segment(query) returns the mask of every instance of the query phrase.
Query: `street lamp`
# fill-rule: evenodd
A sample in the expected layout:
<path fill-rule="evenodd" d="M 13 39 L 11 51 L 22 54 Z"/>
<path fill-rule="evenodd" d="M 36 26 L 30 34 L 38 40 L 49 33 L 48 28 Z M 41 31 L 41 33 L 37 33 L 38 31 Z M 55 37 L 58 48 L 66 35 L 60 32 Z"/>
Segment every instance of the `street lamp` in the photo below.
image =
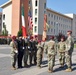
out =
<path fill-rule="evenodd" d="M 58 35 L 58 24 L 60 23 L 56 22 L 56 35 Z"/>

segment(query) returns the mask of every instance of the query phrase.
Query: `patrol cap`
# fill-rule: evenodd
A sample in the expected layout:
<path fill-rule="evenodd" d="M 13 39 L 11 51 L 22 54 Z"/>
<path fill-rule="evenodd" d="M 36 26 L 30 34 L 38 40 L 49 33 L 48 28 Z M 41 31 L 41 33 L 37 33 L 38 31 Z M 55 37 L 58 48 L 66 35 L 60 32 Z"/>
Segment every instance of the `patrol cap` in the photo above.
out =
<path fill-rule="evenodd" d="M 12 39 L 15 40 L 16 38 L 16 36 L 12 36 Z"/>
<path fill-rule="evenodd" d="M 72 33 L 72 31 L 70 30 L 66 31 Z"/>
<path fill-rule="evenodd" d="M 54 36 L 51 36 L 50 39 L 54 39 Z"/>

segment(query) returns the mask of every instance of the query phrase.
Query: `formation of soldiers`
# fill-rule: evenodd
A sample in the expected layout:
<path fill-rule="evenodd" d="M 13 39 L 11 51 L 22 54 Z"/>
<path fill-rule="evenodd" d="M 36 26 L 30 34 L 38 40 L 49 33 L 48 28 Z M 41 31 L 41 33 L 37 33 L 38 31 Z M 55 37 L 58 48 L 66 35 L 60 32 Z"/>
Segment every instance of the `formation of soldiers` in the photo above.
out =
<path fill-rule="evenodd" d="M 47 45 L 45 40 L 42 41 L 37 39 L 39 38 L 36 36 L 31 37 L 27 36 L 27 38 L 21 38 L 21 37 L 16 39 L 15 35 L 14 37 L 13 35 L 12 40 L 10 44 L 11 48 L 12 65 L 12 67 L 15 71 L 16 69 L 16 62 L 18 62 L 18 68 L 23 68 L 22 63 L 22 59 L 24 63 L 24 67 L 28 67 L 28 65 L 32 66 L 32 64 L 37 65 L 37 67 L 41 68 L 42 59 L 43 57 L 43 53 L 46 53 L 47 54 L 48 62 L 48 72 L 52 73 L 53 72 L 53 68 L 55 65 L 55 57 L 57 54 L 58 52 L 59 56 L 60 68 L 63 68 L 65 64 L 67 65 L 67 69 L 64 71 L 71 72 L 72 70 L 72 61 L 71 59 L 74 46 L 74 41 L 71 35 L 72 33 L 72 31 L 67 31 L 67 38 L 65 41 L 63 36 L 62 38 L 61 36 L 61 41 L 57 43 L 56 41 L 55 43 L 54 36 L 51 36 L 50 41 L 47 42 Z M 66 59 L 66 63 L 65 61 Z"/>

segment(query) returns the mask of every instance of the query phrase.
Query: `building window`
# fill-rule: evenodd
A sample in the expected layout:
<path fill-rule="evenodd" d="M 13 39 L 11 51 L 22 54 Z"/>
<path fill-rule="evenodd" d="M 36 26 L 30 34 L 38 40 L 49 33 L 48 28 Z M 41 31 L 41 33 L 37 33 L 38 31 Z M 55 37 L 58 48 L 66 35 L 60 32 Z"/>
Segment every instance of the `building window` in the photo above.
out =
<path fill-rule="evenodd" d="M 58 17 L 57 15 L 57 19 L 58 21 Z"/>
<path fill-rule="evenodd" d="M 30 6 L 30 2 L 29 0 L 29 4 Z"/>
<path fill-rule="evenodd" d="M 36 34 L 37 30 L 37 26 L 35 26 L 34 31 Z"/>
<path fill-rule="evenodd" d="M 54 14 L 54 19 L 55 21 L 56 17 Z"/>
<path fill-rule="evenodd" d="M 38 1 L 36 0 L 35 2 L 35 6 L 38 6 Z"/>
<path fill-rule="evenodd" d="M 37 15 L 37 9 L 35 9 L 35 15 Z"/>
<path fill-rule="evenodd" d="M 46 11 L 44 11 L 44 14 L 46 14 Z"/>
<path fill-rule="evenodd" d="M 50 13 L 49 12 L 48 17 L 50 17 Z"/>
<path fill-rule="evenodd" d="M 5 14 L 3 14 L 3 20 L 5 20 Z"/>
<path fill-rule="evenodd" d="M 46 3 L 44 3 L 44 9 L 46 9 Z"/>
<path fill-rule="evenodd" d="M 1 21 L 1 17 L 0 15 L 0 19 Z"/>
<path fill-rule="evenodd" d="M 50 21 L 48 21 L 49 26 L 50 25 Z"/>
<path fill-rule="evenodd" d="M 37 18 L 35 18 L 35 24 L 37 24 Z"/>
<path fill-rule="evenodd" d="M 55 28 L 54 30 L 54 35 L 55 33 Z"/>
<path fill-rule="evenodd" d="M 53 14 L 51 14 L 52 19 L 53 18 Z"/>
<path fill-rule="evenodd" d="M 54 26 L 55 28 L 55 24 L 56 24 L 54 21 Z"/>
<path fill-rule="evenodd" d="M 52 20 L 51 25 L 53 25 L 53 21 Z"/>
<path fill-rule="evenodd" d="M 5 23 L 3 21 L 3 28 L 5 28 Z"/>
<path fill-rule="evenodd" d="M 53 29 L 51 29 L 51 32 L 53 32 Z"/>

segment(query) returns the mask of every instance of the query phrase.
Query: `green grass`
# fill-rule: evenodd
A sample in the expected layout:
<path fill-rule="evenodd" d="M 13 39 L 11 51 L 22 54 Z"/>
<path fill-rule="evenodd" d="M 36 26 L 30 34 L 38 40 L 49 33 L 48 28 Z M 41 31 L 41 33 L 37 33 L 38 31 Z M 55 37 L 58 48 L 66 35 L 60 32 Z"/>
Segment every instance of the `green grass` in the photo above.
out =
<path fill-rule="evenodd" d="M 76 44 L 74 44 L 74 48 L 76 48 Z"/>

